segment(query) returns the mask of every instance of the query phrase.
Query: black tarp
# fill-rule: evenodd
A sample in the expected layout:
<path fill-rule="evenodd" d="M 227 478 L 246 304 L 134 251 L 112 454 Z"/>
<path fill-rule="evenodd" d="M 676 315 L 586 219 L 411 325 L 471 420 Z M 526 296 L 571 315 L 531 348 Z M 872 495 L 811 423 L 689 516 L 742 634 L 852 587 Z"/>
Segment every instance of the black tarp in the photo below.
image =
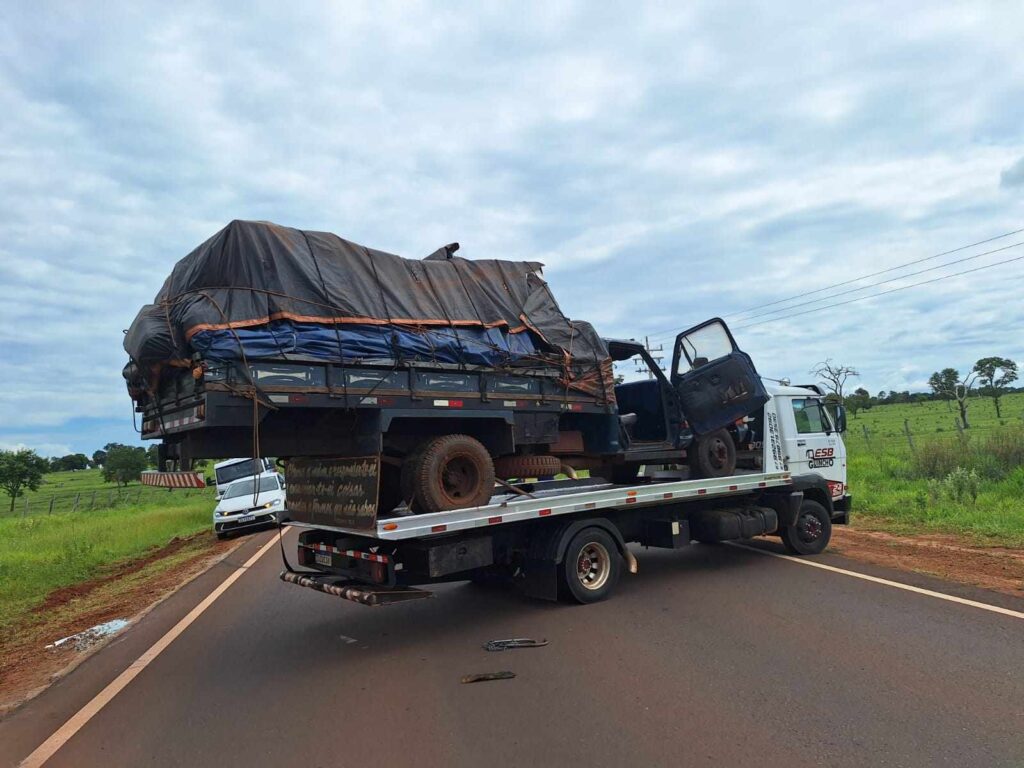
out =
<path fill-rule="evenodd" d="M 189 342 L 197 333 L 257 328 L 282 320 L 333 327 L 380 325 L 407 331 L 452 329 L 498 329 L 507 334 L 529 333 L 539 354 L 534 364 L 559 368 L 568 386 L 605 398 L 612 396 L 611 365 L 605 345 L 588 323 L 570 321 L 559 308 L 540 273 L 541 263 L 453 258 L 451 246 L 439 249 L 425 259 L 408 259 L 353 243 L 330 233 L 298 230 L 265 222 L 233 221 L 177 263 L 152 303 L 141 308 L 123 343 L 134 364 L 147 371 L 166 363 L 189 360 L 194 350 Z M 395 357 L 401 361 L 400 341 Z"/>

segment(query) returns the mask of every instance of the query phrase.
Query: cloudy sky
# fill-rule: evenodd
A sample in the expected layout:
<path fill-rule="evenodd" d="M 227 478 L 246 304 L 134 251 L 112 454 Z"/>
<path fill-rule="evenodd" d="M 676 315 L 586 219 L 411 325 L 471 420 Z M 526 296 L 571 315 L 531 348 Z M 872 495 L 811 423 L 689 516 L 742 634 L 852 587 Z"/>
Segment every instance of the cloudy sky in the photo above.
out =
<path fill-rule="evenodd" d="M 790 315 L 1024 255 L 1024 245 L 945 267 L 939 265 L 1024 241 L 1024 233 L 796 301 L 749 309 L 1024 228 L 1024 12 L 1018 3 L 736 4 L 721 1 L 642 6 L 635 3 L 378 3 L 246 3 L 244 13 L 196 5 L 133 3 L 118 11 L 95 4 L 21 3 L 7 8 L 0 22 L 0 344 L 0 448 L 23 444 L 52 455 L 134 439 L 130 403 L 120 379 L 122 332 L 180 257 L 234 217 L 323 230 L 401 255 L 422 256 L 455 239 L 466 257 L 538 258 L 567 315 L 592 321 L 606 335 L 670 339 L 673 330 L 715 314 L 725 315 L 764 375 L 803 378 L 813 363 L 827 356 L 857 366 L 868 389 L 923 389 L 932 370 L 996 354 L 1024 361 L 1024 260 L 796 317 Z M 775 314 L 751 317 L 935 266 L 941 268 Z"/>

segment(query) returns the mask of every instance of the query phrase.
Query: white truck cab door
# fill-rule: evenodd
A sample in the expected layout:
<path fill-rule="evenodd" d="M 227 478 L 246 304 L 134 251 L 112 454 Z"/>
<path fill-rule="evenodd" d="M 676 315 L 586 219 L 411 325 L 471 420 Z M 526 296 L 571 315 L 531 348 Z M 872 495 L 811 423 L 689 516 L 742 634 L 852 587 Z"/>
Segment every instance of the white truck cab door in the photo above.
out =
<path fill-rule="evenodd" d="M 789 400 L 789 413 L 780 415 L 786 425 L 784 442 L 790 472 L 794 475 L 815 473 L 828 481 L 833 499 L 841 497 L 845 491 L 845 446 L 831 419 L 829 412 L 820 398 L 808 396 L 780 398 L 779 409 L 785 408 L 784 400 Z"/>

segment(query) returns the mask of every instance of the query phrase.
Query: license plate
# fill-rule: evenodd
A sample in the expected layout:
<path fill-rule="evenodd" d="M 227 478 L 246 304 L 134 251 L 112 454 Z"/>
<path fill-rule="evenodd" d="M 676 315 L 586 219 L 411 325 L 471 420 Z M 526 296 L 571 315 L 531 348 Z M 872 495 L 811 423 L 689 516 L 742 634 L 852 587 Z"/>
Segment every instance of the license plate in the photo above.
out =
<path fill-rule="evenodd" d="M 314 559 L 316 564 L 328 567 L 332 566 L 332 558 L 331 554 L 327 553 L 314 553 Z"/>
<path fill-rule="evenodd" d="M 255 515 L 249 514 L 250 515 L 245 515 L 239 518 L 238 519 L 238 523 L 246 523 L 251 522 L 255 519 Z"/>

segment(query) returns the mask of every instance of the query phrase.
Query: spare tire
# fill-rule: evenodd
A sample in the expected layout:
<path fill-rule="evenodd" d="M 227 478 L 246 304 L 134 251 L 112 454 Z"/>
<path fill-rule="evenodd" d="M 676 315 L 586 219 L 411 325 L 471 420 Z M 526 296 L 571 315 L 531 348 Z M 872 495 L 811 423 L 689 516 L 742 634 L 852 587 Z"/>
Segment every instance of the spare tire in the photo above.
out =
<path fill-rule="evenodd" d="M 736 447 L 728 430 L 723 428 L 698 437 L 694 443 L 687 448 L 687 457 L 692 476 L 696 478 L 712 478 L 725 477 L 735 474 L 736 466 Z"/>
<path fill-rule="evenodd" d="M 494 489 L 495 470 L 492 460 L 486 448 L 477 440 L 467 435 L 456 434 L 434 438 L 427 443 L 414 467 L 413 483 L 415 511 L 427 513 L 484 505 L 489 501 Z"/>
<path fill-rule="evenodd" d="M 561 461 L 558 457 L 549 455 L 523 455 L 500 457 L 494 461 L 494 472 L 496 476 L 503 479 L 514 478 L 536 478 L 553 476 L 561 473 Z"/>

